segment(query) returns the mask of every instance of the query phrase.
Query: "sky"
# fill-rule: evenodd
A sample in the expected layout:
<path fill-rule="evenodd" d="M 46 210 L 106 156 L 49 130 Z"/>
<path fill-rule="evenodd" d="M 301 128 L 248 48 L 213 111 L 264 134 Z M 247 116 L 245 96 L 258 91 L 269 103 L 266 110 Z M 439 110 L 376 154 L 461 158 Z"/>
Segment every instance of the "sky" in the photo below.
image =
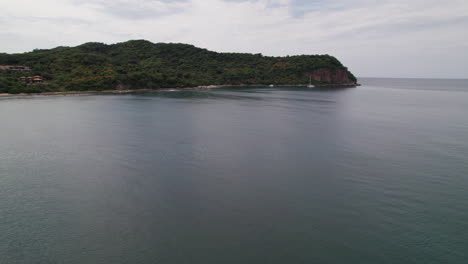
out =
<path fill-rule="evenodd" d="M 356 75 L 362 77 L 454 78 L 468 78 L 468 0 L 234 0 L 39 0 L 0 0 L 0 52 L 13 53 L 26 52 L 37 48 L 44 49 L 59 46 L 75 46 L 87 42 L 103 42 L 109 44 L 135 39 L 144 39 L 154 42 L 168 42 L 187 43 L 218 52 L 245 52 L 276 56 L 307 54 L 329 54 L 335 56 Z"/>

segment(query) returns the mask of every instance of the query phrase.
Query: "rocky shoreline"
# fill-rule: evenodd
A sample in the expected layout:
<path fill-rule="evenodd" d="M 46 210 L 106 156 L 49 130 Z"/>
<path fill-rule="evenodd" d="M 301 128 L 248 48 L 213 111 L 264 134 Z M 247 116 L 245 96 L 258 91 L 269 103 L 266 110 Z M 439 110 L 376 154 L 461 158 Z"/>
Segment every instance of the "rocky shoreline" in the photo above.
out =
<path fill-rule="evenodd" d="M 114 90 L 92 91 L 69 91 L 55 92 L 33 93 L 20 93 L 16 94 L 2 93 L 1 92 L 0 97 L 15 96 L 35 96 L 40 95 L 44 96 L 59 95 L 69 95 L 92 94 L 125 94 L 136 93 L 155 92 L 160 91 L 183 90 L 194 90 L 207 89 L 227 87 L 260 87 L 258 86 L 266 87 L 271 85 L 260 84 L 248 85 L 213 85 L 192 87 L 182 88 L 167 88 L 145 89 L 122 89 Z M 350 88 L 360 86 L 360 84 L 354 83 L 347 83 L 345 84 L 331 84 L 315 85 L 315 87 L 320 88 Z M 274 87 L 304 87 L 308 85 L 291 85 L 283 84 L 281 85 L 274 85 Z"/>

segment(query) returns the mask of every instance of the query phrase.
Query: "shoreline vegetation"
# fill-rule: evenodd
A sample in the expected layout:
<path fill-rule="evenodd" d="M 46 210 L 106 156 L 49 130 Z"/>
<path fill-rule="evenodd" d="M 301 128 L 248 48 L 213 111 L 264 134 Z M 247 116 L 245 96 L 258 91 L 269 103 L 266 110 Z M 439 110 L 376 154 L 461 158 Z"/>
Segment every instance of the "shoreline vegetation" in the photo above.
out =
<path fill-rule="evenodd" d="M 74 47 L 59 47 L 51 49 L 37 49 L 31 52 L 12 54 L 0 53 L 0 94 L 61 94 L 109 92 L 116 93 L 165 89 L 191 89 L 210 86 L 215 83 L 224 86 L 244 86 L 283 85 L 288 86 L 303 85 L 326 86 L 330 87 L 356 85 L 358 79 L 339 60 L 330 55 L 300 55 L 277 57 L 245 53 L 220 53 L 186 44 L 172 43 L 154 43 L 144 40 L 132 40 L 125 42 L 109 45 L 102 43 L 91 42 Z"/>
<path fill-rule="evenodd" d="M 42 96 L 65 95 L 71 95 L 94 94 L 123 94 L 144 93 L 165 91 L 169 91 L 198 90 L 220 88 L 226 88 L 261 87 L 268 87 L 271 85 L 259 84 L 255 84 L 253 85 L 212 85 L 192 87 L 160 88 L 135 89 L 111 90 L 100 90 L 78 91 L 62 91 L 52 92 L 30 93 L 0 93 L 0 97 L 30 96 Z M 361 85 L 357 83 L 348 83 L 346 84 L 337 84 L 315 85 L 315 88 L 353 88 Z M 288 84 L 281 84 L 279 85 L 274 85 L 274 87 L 307 87 L 307 84 L 300 85 L 294 84 L 286 85 Z"/>

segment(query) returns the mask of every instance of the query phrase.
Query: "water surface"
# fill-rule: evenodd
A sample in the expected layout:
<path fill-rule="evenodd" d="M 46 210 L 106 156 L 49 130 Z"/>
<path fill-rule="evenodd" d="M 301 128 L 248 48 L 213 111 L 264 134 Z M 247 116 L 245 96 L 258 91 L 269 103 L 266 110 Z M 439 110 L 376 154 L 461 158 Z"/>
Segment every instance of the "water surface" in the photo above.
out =
<path fill-rule="evenodd" d="M 0 263 L 278 263 L 468 263 L 468 80 L 361 79 L 362 87 L 347 89 L 269 88 L 227 88 L 196 91 L 172 91 L 127 95 L 37 96 L 0 99 Z"/>

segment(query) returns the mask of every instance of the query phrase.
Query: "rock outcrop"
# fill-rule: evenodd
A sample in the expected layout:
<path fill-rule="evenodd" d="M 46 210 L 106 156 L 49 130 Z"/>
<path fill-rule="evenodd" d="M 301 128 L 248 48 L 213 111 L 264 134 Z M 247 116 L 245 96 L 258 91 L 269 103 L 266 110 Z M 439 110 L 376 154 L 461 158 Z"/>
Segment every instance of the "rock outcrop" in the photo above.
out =
<path fill-rule="evenodd" d="M 312 77 L 312 80 L 323 84 L 356 84 L 356 81 L 354 77 L 348 70 L 347 68 L 339 68 L 335 69 L 325 68 L 319 68 L 321 69 L 317 69 L 310 72 L 306 72 L 303 74 L 309 77 Z"/>

